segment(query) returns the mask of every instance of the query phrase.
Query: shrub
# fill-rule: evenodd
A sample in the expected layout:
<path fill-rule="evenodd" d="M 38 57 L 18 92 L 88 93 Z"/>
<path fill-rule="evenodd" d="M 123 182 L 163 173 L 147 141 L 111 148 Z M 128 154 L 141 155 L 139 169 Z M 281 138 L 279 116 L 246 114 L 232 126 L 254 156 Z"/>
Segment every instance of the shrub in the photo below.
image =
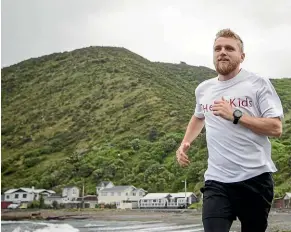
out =
<path fill-rule="evenodd" d="M 192 204 L 187 208 L 192 209 L 202 209 L 203 202 L 201 201 L 203 200 L 200 201 Z"/>

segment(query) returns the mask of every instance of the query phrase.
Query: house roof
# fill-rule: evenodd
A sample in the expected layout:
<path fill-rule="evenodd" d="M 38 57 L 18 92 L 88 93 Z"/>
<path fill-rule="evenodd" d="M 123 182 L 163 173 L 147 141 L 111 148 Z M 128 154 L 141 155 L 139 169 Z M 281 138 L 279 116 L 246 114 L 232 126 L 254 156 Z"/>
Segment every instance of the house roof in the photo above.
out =
<path fill-rule="evenodd" d="M 105 187 L 110 183 L 112 182 L 109 181 L 104 181 L 100 182 L 97 186 L 98 187 Z"/>
<path fill-rule="evenodd" d="M 132 188 L 136 189 L 135 188 L 134 186 L 113 186 L 115 187 L 107 188 L 100 190 L 100 192 L 118 192 L 127 190 L 128 188 Z"/>
<path fill-rule="evenodd" d="M 185 192 L 180 192 L 178 193 L 170 193 L 172 198 L 185 198 Z M 191 197 L 189 196 L 194 195 L 196 198 L 196 195 L 192 192 L 186 192 L 186 197 Z"/>
<path fill-rule="evenodd" d="M 144 192 L 148 192 L 141 188 L 135 188 L 137 189 L 133 190 L 133 192 L 143 191 Z"/>
<path fill-rule="evenodd" d="M 62 198 L 62 196 L 60 195 L 52 195 L 45 198 L 48 199 L 53 199 L 58 198 Z"/>
<path fill-rule="evenodd" d="M 56 192 L 52 190 L 45 190 L 48 192 L 52 194 L 55 194 Z"/>
<path fill-rule="evenodd" d="M 47 190 L 43 189 L 36 189 L 32 192 L 38 193 L 47 192 Z"/>
<path fill-rule="evenodd" d="M 20 192 L 33 193 L 31 192 L 38 193 L 47 192 L 52 193 L 56 193 L 52 190 L 41 189 L 25 188 L 20 188 L 16 189 L 10 189 L 5 192 L 5 194 L 10 194 L 16 192 Z"/>
<path fill-rule="evenodd" d="M 19 189 L 10 189 L 6 191 L 5 190 L 5 194 L 9 194 L 14 192 L 18 190 Z"/>
<path fill-rule="evenodd" d="M 165 198 L 169 196 L 171 196 L 171 194 L 169 193 L 150 193 L 148 194 L 142 198 L 140 199 L 161 199 Z"/>

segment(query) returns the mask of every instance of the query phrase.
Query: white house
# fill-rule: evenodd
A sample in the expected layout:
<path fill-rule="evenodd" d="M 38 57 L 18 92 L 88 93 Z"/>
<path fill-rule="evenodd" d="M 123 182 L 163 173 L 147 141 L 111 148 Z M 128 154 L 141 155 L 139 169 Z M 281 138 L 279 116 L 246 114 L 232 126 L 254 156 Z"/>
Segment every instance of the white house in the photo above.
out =
<path fill-rule="evenodd" d="M 139 200 L 138 205 L 139 208 L 167 208 L 169 204 L 171 197 L 170 193 L 150 193 L 148 194 Z"/>
<path fill-rule="evenodd" d="M 77 200 L 78 196 L 79 198 L 80 191 L 78 187 L 74 186 L 66 186 L 68 187 L 64 187 L 62 193 L 62 197 L 64 202 L 62 203 L 64 203 Z"/>
<path fill-rule="evenodd" d="M 58 204 L 59 204 L 63 203 L 63 199 L 62 196 L 53 194 L 52 195 L 47 197 L 44 199 L 44 203 L 47 205 L 52 205 L 55 200 Z"/>
<path fill-rule="evenodd" d="M 97 195 L 87 195 L 83 197 L 80 197 L 76 200 L 81 204 L 83 203 L 84 204 L 84 208 L 95 208 L 98 204 L 98 200 Z"/>
<path fill-rule="evenodd" d="M 101 190 L 105 188 L 110 188 L 114 187 L 114 184 L 112 182 L 108 181 L 103 181 L 99 183 L 96 188 L 96 194 L 98 195 L 100 191 Z"/>
<path fill-rule="evenodd" d="M 4 194 L 4 201 L 15 202 L 15 203 L 26 202 L 31 202 L 35 200 L 39 200 L 40 199 L 40 195 L 43 195 L 44 197 L 45 198 L 53 194 L 55 194 L 55 192 L 51 190 L 41 189 L 36 189 L 33 187 L 31 188 L 23 188 L 13 189 L 7 190 Z"/>
<path fill-rule="evenodd" d="M 63 195 L 59 195 L 53 194 L 50 196 L 45 198 L 45 199 L 44 203 L 48 205 L 52 205 L 55 200 L 58 204 L 74 203 L 78 203 L 77 200 L 79 197 L 79 195 L 80 191 L 78 187 L 74 186 L 68 186 L 64 188 L 63 187 L 62 194 Z"/>
<path fill-rule="evenodd" d="M 187 205 L 190 205 L 198 201 L 197 196 L 192 192 L 181 192 L 177 193 L 170 193 L 171 196 L 168 207 L 176 207 L 185 206 L 185 199 Z"/>
<path fill-rule="evenodd" d="M 116 204 L 117 208 L 132 208 L 137 207 L 139 199 L 143 197 L 146 193 L 146 191 L 140 188 L 137 188 L 131 185 L 129 186 L 114 186 L 109 188 L 107 187 L 100 190 L 99 189 L 98 203 L 101 204 Z M 131 203 L 130 205 L 126 205 L 121 203 Z"/>
<path fill-rule="evenodd" d="M 181 192 L 177 193 L 150 193 L 145 196 L 139 200 L 139 204 L 138 207 L 141 208 L 179 208 L 185 206 L 185 199 L 187 203 L 187 205 L 193 204 L 191 203 L 197 202 L 197 198 L 195 194 L 192 192 L 184 192 Z"/>

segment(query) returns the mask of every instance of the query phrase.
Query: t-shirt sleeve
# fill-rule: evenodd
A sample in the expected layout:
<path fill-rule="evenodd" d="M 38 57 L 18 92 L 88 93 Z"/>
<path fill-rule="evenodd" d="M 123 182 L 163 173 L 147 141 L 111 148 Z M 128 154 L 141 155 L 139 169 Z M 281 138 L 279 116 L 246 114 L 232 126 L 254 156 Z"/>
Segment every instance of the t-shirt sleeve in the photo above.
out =
<path fill-rule="evenodd" d="M 262 77 L 261 84 L 258 88 L 259 88 L 258 95 L 257 93 L 259 108 L 261 113 L 261 117 L 267 118 L 274 117 L 280 117 L 282 120 L 284 116 L 282 104 L 280 99 L 274 87 L 269 79 L 263 78 Z"/>
<path fill-rule="evenodd" d="M 195 95 L 196 101 L 195 105 L 194 116 L 196 116 L 198 118 L 204 118 L 204 115 L 203 108 L 200 102 L 198 90 L 198 86 L 195 91 Z"/>

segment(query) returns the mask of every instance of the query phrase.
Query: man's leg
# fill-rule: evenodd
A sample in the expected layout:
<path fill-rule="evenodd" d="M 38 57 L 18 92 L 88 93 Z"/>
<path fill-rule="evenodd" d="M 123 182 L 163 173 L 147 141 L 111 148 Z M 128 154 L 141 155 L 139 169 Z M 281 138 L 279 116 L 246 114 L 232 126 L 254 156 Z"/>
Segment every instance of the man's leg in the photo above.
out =
<path fill-rule="evenodd" d="M 230 228 L 235 217 L 233 213 L 231 202 L 230 202 L 227 189 L 225 184 L 219 182 L 213 181 L 206 181 L 205 186 L 200 190 L 203 194 L 203 204 L 202 217 L 204 229 L 205 232 L 229 232 Z"/>
<path fill-rule="evenodd" d="M 242 232 L 265 232 L 267 228 L 268 224 L 268 217 L 272 202 L 274 194 L 273 189 L 273 181 L 272 177 L 270 173 L 266 173 L 242 182 L 242 192 L 239 194 L 241 199 L 237 201 L 236 208 L 239 220 L 241 221 L 242 228 Z"/>
<path fill-rule="evenodd" d="M 207 232 L 229 232 L 232 224 L 233 220 L 225 218 L 207 218 L 203 220 L 204 231 Z"/>

